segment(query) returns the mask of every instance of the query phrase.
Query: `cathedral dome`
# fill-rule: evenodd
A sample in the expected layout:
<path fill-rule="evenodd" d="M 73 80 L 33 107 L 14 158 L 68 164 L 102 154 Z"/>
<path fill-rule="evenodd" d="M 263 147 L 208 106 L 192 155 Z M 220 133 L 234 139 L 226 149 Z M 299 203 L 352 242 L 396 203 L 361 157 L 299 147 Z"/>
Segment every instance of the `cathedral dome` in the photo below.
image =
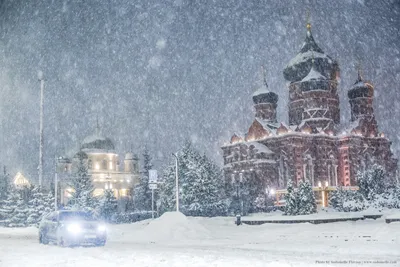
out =
<path fill-rule="evenodd" d="M 94 134 L 96 135 L 87 136 L 83 141 L 81 147 L 82 150 L 103 150 L 107 151 L 114 150 L 115 148 L 113 142 L 108 138 L 98 134 Z"/>
<path fill-rule="evenodd" d="M 261 87 L 254 93 L 252 97 L 254 104 L 268 103 L 275 104 L 277 103 L 278 99 L 278 95 L 272 92 L 268 91 L 266 87 Z"/>
<path fill-rule="evenodd" d="M 278 95 L 268 90 L 268 83 L 267 85 L 265 74 L 264 67 L 262 67 L 262 83 L 261 87 L 254 92 L 252 96 L 252 97 L 254 104 L 258 104 L 267 103 L 276 104 L 278 101 Z"/>
<path fill-rule="evenodd" d="M 311 30 L 311 25 L 307 23 L 307 32 L 305 40 L 302 46 L 300 51 L 288 64 L 285 68 L 283 72 L 285 79 L 291 82 L 297 82 L 301 81 L 309 74 L 313 64 L 315 65 L 315 68 L 318 73 L 330 80 L 335 80 L 337 77 L 339 72 L 339 68 L 337 63 L 331 57 L 324 53 L 322 49 L 317 45 L 312 35 Z M 312 62 L 314 58 L 314 63 Z"/>
<path fill-rule="evenodd" d="M 373 97 L 373 93 L 374 89 L 373 85 L 369 82 L 363 80 L 361 73 L 361 72 L 359 69 L 357 79 L 353 86 L 349 89 L 348 93 L 348 97 L 351 99 L 357 98 L 360 97 Z"/>

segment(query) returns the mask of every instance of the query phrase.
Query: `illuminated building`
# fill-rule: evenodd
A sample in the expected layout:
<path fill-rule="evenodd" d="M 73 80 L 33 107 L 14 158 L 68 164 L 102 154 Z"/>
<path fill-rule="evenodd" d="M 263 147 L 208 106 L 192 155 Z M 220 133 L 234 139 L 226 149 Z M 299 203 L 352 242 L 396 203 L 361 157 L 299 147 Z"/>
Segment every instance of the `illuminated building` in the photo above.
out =
<path fill-rule="evenodd" d="M 278 95 L 269 91 L 265 76 L 261 87 L 253 95 L 255 119 L 245 134 L 234 133 L 229 144 L 223 146 L 224 169 L 226 184 L 240 174 L 244 183 L 256 184 L 260 195 L 269 188 L 275 189 L 277 194 L 284 193 L 288 181 L 292 180 L 296 186 L 300 181 L 309 180 L 315 191 L 324 191 L 335 190 L 340 184 L 348 189 L 356 189 L 356 175 L 358 171 L 363 171 L 375 163 L 384 167 L 388 175 L 387 179 L 394 180 L 397 169 L 397 162 L 390 149 L 391 143 L 383 134 L 379 132 L 373 109 L 374 86 L 363 79 L 359 70 L 355 84 L 347 91 L 351 109 L 351 120 L 347 123 L 340 123 L 339 97 L 337 91 L 340 70 L 338 63 L 322 51 L 313 38 L 309 22 L 305 41 L 298 55 L 292 59 L 283 71 L 284 77 L 289 83 L 289 92 L 288 111 L 289 123 L 278 123 L 276 117 Z M 327 204 L 325 191 L 319 198 L 325 200 L 323 204 Z"/>
<path fill-rule="evenodd" d="M 137 156 L 132 153 L 127 153 L 123 159 L 123 167 L 120 157 L 116 152 L 113 142 L 108 138 L 100 134 L 99 128 L 97 125 L 96 133 L 85 138 L 80 146 L 80 150 L 72 157 L 59 157 L 57 161 L 57 171 L 62 190 L 62 196 L 61 203 L 66 204 L 71 196 L 73 190 L 70 186 L 70 182 L 76 170 L 79 160 L 79 152 L 83 155 L 88 168 L 88 173 L 92 180 L 95 189 L 93 193 L 96 196 L 101 196 L 105 189 L 112 189 L 116 198 L 118 199 L 120 210 L 123 210 L 126 203 L 132 196 L 132 190 L 139 180 L 139 160 Z"/>

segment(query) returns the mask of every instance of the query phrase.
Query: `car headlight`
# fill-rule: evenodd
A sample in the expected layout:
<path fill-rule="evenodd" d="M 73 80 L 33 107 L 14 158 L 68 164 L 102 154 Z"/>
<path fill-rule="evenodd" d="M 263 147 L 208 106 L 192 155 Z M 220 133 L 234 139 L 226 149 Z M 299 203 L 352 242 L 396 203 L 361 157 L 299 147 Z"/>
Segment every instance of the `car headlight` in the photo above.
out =
<path fill-rule="evenodd" d="M 82 230 L 81 226 L 78 224 L 71 224 L 67 226 L 67 230 L 70 232 L 75 233 L 80 233 Z"/>
<path fill-rule="evenodd" d="M 99 225 L 97 229 L 99 232 L 103 232 L 106 231 L 106 227 L 103 225 Z"/>

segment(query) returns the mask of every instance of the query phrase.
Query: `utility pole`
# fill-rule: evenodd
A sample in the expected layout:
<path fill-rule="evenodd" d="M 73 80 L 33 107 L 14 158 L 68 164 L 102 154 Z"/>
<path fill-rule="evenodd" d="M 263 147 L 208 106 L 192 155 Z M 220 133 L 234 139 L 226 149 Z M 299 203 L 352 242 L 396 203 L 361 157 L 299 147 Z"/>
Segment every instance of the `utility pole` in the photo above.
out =
<path fill-rule="evenodd" d="M 57 166 L 58 160 L 56 155 L 55 160 L 55 183 L 54 181 L 55 187 L 55 201 L 54 203 L 55 207 L 55 211 L 59 210 L 58 209 L 58 204 L 57 206 L 58 198 L 58 181 L 57 170 Z"/>
<path fill-rule="evenodd" d="M 44 81 L 45 83 L 43 72 L 39 70 L 38 75 L 38 79 L 40 82 L 40 89 L 41 87 L 40 96 L 40 142 L 39 161 L 39 168 L 38 166 L 39 174 L 39 186 L 42 187 L 43 179 L 43 130 L 43 115 L 44 95 Z"/>
<path fill-rule="evenodd" d="M 172 153 L 173 157 L 174 156 L 176 160 L 176 171 L 175 169 L 176 173 L 176 211 L 179 212 L 179 191 L 178 174 L 178 158 L 176 154 Z"/>

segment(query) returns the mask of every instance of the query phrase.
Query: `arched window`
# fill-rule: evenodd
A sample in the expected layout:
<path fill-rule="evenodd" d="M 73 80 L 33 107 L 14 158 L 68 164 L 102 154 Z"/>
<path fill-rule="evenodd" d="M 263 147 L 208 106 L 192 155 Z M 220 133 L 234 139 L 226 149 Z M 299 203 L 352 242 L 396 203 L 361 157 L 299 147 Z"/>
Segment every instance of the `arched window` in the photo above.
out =
<path fill-rule="evenodd" d="M 304 164 L 303 165 L 303 173 L 304 171 L 303 181 L 306 180 L 311 181 L 309 182 L 313 185 L 311 186 L 315 186 L 316 182 L 314 179 L 314 169 L 313 160 L 311 156 L 310 155 L 306 155 L 303 160 Z"/>
<path fill-rule="evenodd" d="M 329 157 L 328 166 L 328 181 L 329 185 L 333 186 L 337 186 L 337 162 L 334 156 L 334 155 L 331 154 Z"/>
<path fill-rule="evenodd" d="M 103 170 L 107 170 L 108 168 L 107 169 L 108 166 L 107 161 L 105 158 L 102 162 L 102 168 Z"/>
<path fill-rule="evenodd" d="M 288 180 L 290 179 L 290 174 L 288 166 L 287 158 L 283 155 L 281 155 L 279 161 L 279 172 L 278 187 L 281 188 L 286 188 Z"/>

